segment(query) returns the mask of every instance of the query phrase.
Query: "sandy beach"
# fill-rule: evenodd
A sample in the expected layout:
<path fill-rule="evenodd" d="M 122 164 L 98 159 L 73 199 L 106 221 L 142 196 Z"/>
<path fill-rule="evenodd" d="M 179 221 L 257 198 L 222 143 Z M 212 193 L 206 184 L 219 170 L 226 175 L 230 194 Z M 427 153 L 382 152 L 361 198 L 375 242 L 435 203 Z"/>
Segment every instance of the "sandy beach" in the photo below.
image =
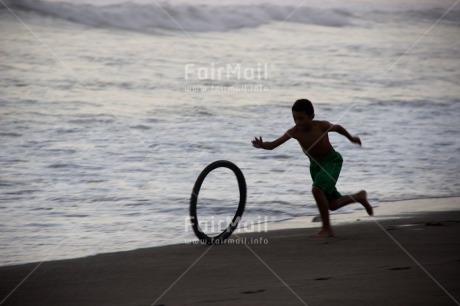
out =
<path fill-rule="evenodd" d="M 343 216 L 333 215 L 336 237 L 327 239 L 315 239 L 306 237 L 314 232 L 319 223 L 309 224 L 299 228 L 279 229 L 266 232 L 233 235 L 229 244 L 212 246 L 186 244 L 100 255 L 84 258 L 4 267 L 0 268 L 0 293 L 1 305 L 188 305 L 458 305 L 460 300 L 460 198 L 445 198 L 383 203 L 375 210 L 376 218 L 366 217 L 363 211 Z M 290 224 L 301 224 L 294 220 Z"/>

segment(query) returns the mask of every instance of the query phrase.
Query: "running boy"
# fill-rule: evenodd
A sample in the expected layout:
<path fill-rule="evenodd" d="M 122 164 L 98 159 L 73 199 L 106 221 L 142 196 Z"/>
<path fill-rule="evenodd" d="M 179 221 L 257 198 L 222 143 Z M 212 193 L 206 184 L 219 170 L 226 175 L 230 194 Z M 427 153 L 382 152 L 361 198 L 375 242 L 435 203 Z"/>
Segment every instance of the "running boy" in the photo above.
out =
<path fill-rule="evenodd" d="M 252 141 L 253 147 L 269 150 L 276 148 L 291 138 L 297 139 L 303 151 L 310 158 L 310 173 L 313 180 L 313 185 L 312 192 L 322 219 L 322 229 L 311 237 L 330 237 L 334 236 L 329 217 L 329 210 L 333 211 L 350 204 L 358 202 L 363 205 L 369 215 L 373 215 L 373 209 L 367 200 L 367 192 L 363 190 L 355 194 L 342 196 L 337 190 L 335 186 L 339 176 L 343 162 L 342 157 L 339 153 L 335 151 L 330 142 L 328 136 L 328 132 L 336 132 L 346 137 L 353 143 L 361 145 L 361 141 L 359 137 L 351 135 L 346 129 L 339 125 L 335 125 L 325 121 L 313 120 L 315 115 L 312 103 L 306 99 L 301 99 L 296 101 L 292 107 L 292 113 L 295 125 L 279 138 L 273 141 L 263 141 L 262 137 L 256 138 Z"/>

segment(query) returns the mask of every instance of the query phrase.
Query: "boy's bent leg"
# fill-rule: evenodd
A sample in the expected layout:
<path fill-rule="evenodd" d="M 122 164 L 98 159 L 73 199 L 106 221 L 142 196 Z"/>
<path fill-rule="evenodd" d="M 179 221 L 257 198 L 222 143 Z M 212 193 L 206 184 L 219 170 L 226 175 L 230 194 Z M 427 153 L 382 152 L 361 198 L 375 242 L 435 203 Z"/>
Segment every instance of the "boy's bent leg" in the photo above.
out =
<path fill-rule="evenodd" d="M 363 205 L 369 215 L 373 216 L 373 209 L 367 199 L 367 191 L 363 190 L 353 195 L 348 195 L 340 197 L 340 198 L 329 201 L 328 205 L 330 210 L 336 210 L 347 205 L 358 202 L 359 203 Z"/>
<path fill-rule="evenodd" d="M 334 236 L 334 234 L 330 224 L 329 211 L 328 200 L 326 196 L 323 191 L 319 188 L 315 186 L 313 186 L 312 192 L 319 210 L 322 220 L 323 225 L 321 230 L 312 236 L 313 237 L 325 238 Z"/>

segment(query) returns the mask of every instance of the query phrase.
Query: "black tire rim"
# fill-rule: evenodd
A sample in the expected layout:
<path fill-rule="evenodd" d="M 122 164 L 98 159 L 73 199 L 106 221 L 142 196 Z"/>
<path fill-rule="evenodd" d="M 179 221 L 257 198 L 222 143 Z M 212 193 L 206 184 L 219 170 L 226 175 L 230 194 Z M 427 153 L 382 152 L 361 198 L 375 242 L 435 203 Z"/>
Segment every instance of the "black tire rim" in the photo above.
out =
<path fill-rule="evenodd" d="M 245 207 L 247 190 L 244 176 L 241 170 L 232 162 L 225 160 L 219 160 L 208 165 L 200 174 L 195 182 L 191 196 L 190 205 L 190 217 L 193 231 L 198 239 L 202 242 L 208 244 L 219 244 L 224 242 L 233 233 L 242 217 Z M 199 192 L 204 181 L 209 173 L 214 170 L 222 167 L 227 168 L 233 171 L 236 177 L 238 184 L 240 198 L 239 199 L 239 204 L 236 212 L 231 222 L 226 229 L 216 236 L 210 237 L 203 232 L 199 225 L 199 219 L 197 215 L 197 207 Z"/>

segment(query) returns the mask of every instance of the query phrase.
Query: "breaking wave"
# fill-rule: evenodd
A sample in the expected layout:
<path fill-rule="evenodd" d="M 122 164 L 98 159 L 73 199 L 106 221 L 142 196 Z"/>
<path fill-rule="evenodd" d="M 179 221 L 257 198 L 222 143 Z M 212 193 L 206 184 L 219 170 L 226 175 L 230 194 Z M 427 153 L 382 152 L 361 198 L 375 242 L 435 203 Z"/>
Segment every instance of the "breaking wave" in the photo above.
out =
<path fill-rule="evenodd" d="M 307 7 L 286 6 L 273 4 L 243 5 L 217 5 L 195 4 L 170 4 L 166 3 L 158 4 L 154 3 L 144 4 L 128 2 L 103 6 L 97 6 L 89 4 L 81 4 L 57 2 L 49 2 L 33 0 L 18 0 L 11 3 L 13 7 L 29 10 L 83 24 L 98 27 L 108 27 L 124 29 L 133 31 L 150 33 L 160 30 L 201 32 L 216 31 L 221 32 L 235 29 L 255 27 L 273 22 L 291 22 L 336 27 L 345 26 L 350 24 L 349 18 L 351 14 L 345 10 L 333 9 L 322 9 Z"/>
<path fill-rule="evenodd" d="M 273 3 L 253 4 L 235 4 L 221 5 L 178 3 L 159 3 L 155 1 L 148 3 L 124 2 L 107 5 L 95 5 L 86 3 L 58 2 L 50 2 L 42 0 L 11 0 L 10 5 L 15 8 L 32 11 L 91 26 L 100 27 L 115 28 L 146 33 L 157 33 L 163 31 L 207 32 L 213 31 L 222 32 L 244 28 L 251 28 L 274 22 L 283 22 L 309 24 L 322 26 L 339 27 L 354 25 L 361 19 L 372 21 L 392 20 L 395 16 L 404 19 L 421 19 L 435 21 L 446 13 L 446 8 L 432 7 L 427 7 L 416 9 L 408 7 L 397 9 L 386 10 L 379 6 L 363 8 L 355 5 L 345 6 L 341 2 L 335 7 L 296 6 L 294 5 Z M 456 25 L 460 25 L 460 11 L 457 7 L 443 17 L 443 21 Z"/>

